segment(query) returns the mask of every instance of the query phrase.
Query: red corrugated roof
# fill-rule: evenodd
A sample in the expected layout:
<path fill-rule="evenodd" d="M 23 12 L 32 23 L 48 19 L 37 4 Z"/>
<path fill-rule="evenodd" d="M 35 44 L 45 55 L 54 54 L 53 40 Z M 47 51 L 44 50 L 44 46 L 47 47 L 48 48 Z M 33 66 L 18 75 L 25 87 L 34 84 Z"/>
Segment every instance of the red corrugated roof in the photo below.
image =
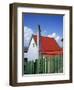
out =
<path fill-rule="evenodd" d="M 59 46 L 54 38 L 47 37 L 43 36 L 40 36 L 40 51 L 42 54 L 49 55 L 62 54 L 63 54 L 63 49 Z M 34 35 L 34 39 L 37 45 L 37 35 Z"/>

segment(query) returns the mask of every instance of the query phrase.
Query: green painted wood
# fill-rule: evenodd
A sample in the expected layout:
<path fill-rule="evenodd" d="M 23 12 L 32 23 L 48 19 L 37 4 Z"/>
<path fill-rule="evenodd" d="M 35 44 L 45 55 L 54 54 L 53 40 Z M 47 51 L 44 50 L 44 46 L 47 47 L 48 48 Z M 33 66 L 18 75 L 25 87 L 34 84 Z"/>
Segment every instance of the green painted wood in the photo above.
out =
<path fill-rule="evenodd" d="M 53 56 L 42 58 L 44 57 L 39 57 L 41 58 L 34 60 L 36 61 L 28 61 L 24 63 L 24 74 L 37 74 L 41 73 L 39 74 L 44 73 L 62 73 L 63 71 L 63 56 L 62 55 L 60 56 L 56 55 L 58 56 Z"/>
<path fill-rule="evenodd" d="M 55 73 L 55 59 L 56 58 L 52 57 L 50 59 L 50 73 Z"/>

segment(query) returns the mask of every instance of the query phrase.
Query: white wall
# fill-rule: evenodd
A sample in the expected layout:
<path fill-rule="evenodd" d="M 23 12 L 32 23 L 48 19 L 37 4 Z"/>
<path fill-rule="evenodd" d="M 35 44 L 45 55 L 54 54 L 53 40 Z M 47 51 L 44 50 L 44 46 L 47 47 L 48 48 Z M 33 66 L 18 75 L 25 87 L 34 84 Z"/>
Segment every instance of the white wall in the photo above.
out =
<path fill-rule="evenodd" d="M 63 5 L 73 5 L 73 11 L 74 11 L 74 0 L 0 0 L 0 90 L 41 90 L 39 89 L 44 90 L 60 90 L 58 89 L 63 90 L 74 90 L 74 80 L 73 78 L 73 83 L 71 84 L 63 84 L 51 85 L 33 86 L 19 87 L 13 87 L 9 86 L 8 81 L 9 83 L 9 3 L 14 2 L 19 2 L 17 1 L 21 2 L 25 2 L 38 3 L 50 4 Z M 74 16 L 74 12 L 73 12 L 73 16 Z M 74 23 L 74 19 L 73 17 L 73 21 Z M 74 39 L 74 36 L 73 37 Z M 74 69 L 74 66 L 73 67 Z"/>
<path fill-rule="evenodd" d="M 38 59 L 38 47 L 37 47 L 35 42 L 33 37 L 32 39 L 29 47 L 27 56 L 29 61 L 34 60 L 35 62 L 35 59 Z M 33 46 L 34 43 L 34 48 Z"/>

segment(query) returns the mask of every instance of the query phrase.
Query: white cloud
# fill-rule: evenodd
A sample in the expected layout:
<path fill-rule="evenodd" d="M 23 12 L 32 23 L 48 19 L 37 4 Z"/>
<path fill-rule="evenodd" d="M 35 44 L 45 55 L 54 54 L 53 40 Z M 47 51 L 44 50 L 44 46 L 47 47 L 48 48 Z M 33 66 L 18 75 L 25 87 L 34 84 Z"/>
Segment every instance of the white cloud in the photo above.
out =
<path fill-rule="evenodd" d="M 56 38 L 56 33 L 51 33 L 53 34 L 48 35 L 48 37 Z"/>
<path fill-rule="evenodd" d="M 60 36 L 57 36 L 55 39 L 57 42 L 60 38 Z"/>
<path fill-rule="evenodd" d="M 56 33 L 52 33 L 52 37 L 55 38 L 56 38 Z"/>
<path fill-rule="evenodd" d="M 32 34 L 33 34 L 33 30 L 30 28 L 26 26 L 24 28 L 24 46 L 27 47 L 31 38 Z"/>
<path fill-rule="evenodd" d="M 55 39 L 59 45 L 60 46 L 62 47 L 61 37 L 59 36 L 54 32 L 55 33 L 53 33 L 47 36 L 50 37 L 51 37 Z"/>
<path fill-rule="evenodd" d="M 57 41 L 60 39 L 60 35 L 59 37 L 56 33 L 53 33 L 47 36 L 53 38 Z"/>

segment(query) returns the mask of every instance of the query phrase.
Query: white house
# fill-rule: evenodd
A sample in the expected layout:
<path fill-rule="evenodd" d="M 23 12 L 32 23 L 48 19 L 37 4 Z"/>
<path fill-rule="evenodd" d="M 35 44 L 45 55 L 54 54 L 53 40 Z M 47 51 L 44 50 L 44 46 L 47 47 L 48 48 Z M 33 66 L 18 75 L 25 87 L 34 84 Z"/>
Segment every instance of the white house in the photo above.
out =
<path fill-rule="evenodd" d="M 25 57 L 28 58 L 28 60 L 33 60 L 38 59 L 38 48 L 32 35 L 31 41 L 29 46 L 28 51 L 27 53 L 24 53 L 24 59 Z"/>
<path fill-rule="evenodd" d="M 40 26 L 39 24 L 38 29 L 37 35 L 32 35 L 31 39 L 30 40 L 28 48 L 24 50 L 24 58 L 27 58 L 29 60 L 33 60 L 38 59 L 40 55 L 50 56 L 51 55 L 56 55 L 60 54 L 58 55 L 63 54 L 63 49 L 59 46 L 54 38 L 47 37 L 45 36 L 41 36 L 41 31 Z"/>
<path fill-rule="evenodd" d="M 29 60 L 33 60 L 38 59 L 39 55 L 40 42 L 40 35 L 41 29 L 40 31 L 40 26 L 38 26 L 37 39 L 37 44 L 35 41 L 35 37 L 34 39 L 35 35 L 32 35 L 32 36 L 29 43 L 28 49 L 27 49 L 25 53 L 24 51 L 24 58 L 27 58 Z"/>

